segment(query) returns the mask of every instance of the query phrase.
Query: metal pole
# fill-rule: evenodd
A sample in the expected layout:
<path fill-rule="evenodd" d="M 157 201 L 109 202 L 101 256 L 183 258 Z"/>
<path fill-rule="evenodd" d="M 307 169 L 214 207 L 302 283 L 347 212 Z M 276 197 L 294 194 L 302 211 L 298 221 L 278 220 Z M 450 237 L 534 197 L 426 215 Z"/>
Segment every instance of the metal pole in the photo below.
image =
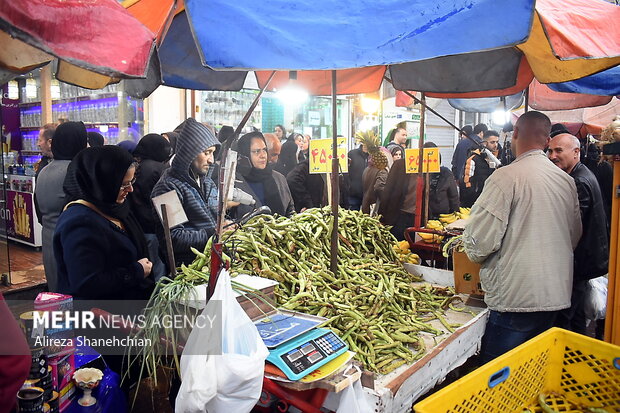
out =
<path fill-rule="evenodd" d="M 426 106 L 424 93 L 422 93 L 420 102 L 421 106 L 420 113 L 420 128 L 419 147 L 418 168 L 416 190 L 416 198 L 415 221 L 415 227 L 422 227 L 422 217 L 423 213 L 422 206 L 422 202 L 424 194 L 423 190 L 424 188 L 423 159 L 423 151 L 425 128 L 425 110 Z"/>
<path fill-rule="evenodd" d="M 529 87 L 525 89 L 525 101 L 524 112 L 527 113 L 529 109 Z"/>
<path fill-rule="evenodd" d="M 339 168 L 337 144 L 337 98 L 336 100 L 337 92 L 336 88 L 337 82 L 336 70 L 332 70 L 332 131 L 333 135 L 332 142 L 332 166 L 331 181 L 332 185 L 331 202 L 331 210 L 333 218 L 333 224 L 331 236 L 330 253 L 330 269 L 335 275 L 337 272 L 338 233 L 338 218 L 339 196 L 339 180 L 338 178 Z"/>

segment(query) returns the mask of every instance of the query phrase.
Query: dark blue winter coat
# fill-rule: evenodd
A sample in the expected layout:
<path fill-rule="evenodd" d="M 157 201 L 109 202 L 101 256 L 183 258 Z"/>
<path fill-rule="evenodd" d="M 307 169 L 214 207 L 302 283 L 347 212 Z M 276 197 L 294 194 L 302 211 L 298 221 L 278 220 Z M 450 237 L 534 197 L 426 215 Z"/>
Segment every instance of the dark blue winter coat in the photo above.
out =
<path fill-rule="evenodd" d="M 58 292 L 71 295 L 77 299 L 102 300 L 135 299 L 148 299 L 151 291 L 144 283 L 144 270 L 138 260 L 145 257 L 139 256 L 137 249 L 127 233 L 95 211 L 84 205 L 74 204 L 67 208 L 59 217 L 53 239 L 55 257 L 57 262 L 58 284 Z"/>

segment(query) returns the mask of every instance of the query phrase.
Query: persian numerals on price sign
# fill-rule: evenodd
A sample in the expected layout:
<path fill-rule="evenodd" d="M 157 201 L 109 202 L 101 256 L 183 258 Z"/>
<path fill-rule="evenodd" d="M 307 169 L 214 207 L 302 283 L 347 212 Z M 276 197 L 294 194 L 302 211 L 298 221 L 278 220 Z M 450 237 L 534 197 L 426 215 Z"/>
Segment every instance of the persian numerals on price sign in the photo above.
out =
<path fill-rule="evenodd" d="M 422 159 L 423 166 L 421 171 L 424 173 L 436 173 L 440 172 L 439 148 L 424 148 Z M 419 149 L 405 149 L 405 159 L 406 173 L 419 173 L 419 163 L 420 159 L 419 154 Z"/>
<path fill-rule="evenodd" d="M 312 139 L 310 142 L 309 153 L 310 173 L 331 173 L 332 155 L 332 139 Z M 345 137 L 338 137 L 337 153 L 339 164 L 339 169 L 341 173 L 348 173 L 347 140 Z"/>

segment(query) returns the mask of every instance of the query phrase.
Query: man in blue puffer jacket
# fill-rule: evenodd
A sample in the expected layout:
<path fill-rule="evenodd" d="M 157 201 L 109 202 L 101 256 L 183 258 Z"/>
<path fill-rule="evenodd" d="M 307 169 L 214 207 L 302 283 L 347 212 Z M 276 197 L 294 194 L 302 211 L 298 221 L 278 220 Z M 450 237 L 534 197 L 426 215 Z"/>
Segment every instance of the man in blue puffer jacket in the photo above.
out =
<path fill-rule="evenodd" d="M 179 198 L 188 219 L 186 223 L 171 228 L 171 235 L 176 265 L 191 263 L 195 257 L 189 247 L 193 247 L 202 252 L 208 240 L 215 232 L 217 222 L 218 190 L 215 182 L 211 178 L 214 160 L 220 148 L 220 143 L 211 129 L 190 117 L 183 123 L 177 143 L 176 154 L 169 169 L 164 172 L 153 189 L 150 197 L 154 197 L 175 190 Z M 160 245 L 165 245 L 164 239 L 160 239 Z"/>

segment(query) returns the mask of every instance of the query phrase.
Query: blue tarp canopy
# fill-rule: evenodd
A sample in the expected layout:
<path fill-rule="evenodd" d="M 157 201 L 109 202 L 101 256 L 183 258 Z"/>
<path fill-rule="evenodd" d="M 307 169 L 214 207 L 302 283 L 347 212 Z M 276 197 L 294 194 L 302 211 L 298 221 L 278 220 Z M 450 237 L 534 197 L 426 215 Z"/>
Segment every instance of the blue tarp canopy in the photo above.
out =
<path fill-rule="evenodd" d="M 332 0 L 298 0 L 287 2 L 257 2 L 253 0 L 186 0 L 185 5 L 202 63 L 214 69 L 264 69 L 319 70 L 351 68 L 400 63 L 462 53 L 494 49 L 519 44 L 527 39 L 531 29 L 534 7 L 534 0 L 462 0 L 440 1 L 416 0 L 343 0 L 336 2 Z"/>

